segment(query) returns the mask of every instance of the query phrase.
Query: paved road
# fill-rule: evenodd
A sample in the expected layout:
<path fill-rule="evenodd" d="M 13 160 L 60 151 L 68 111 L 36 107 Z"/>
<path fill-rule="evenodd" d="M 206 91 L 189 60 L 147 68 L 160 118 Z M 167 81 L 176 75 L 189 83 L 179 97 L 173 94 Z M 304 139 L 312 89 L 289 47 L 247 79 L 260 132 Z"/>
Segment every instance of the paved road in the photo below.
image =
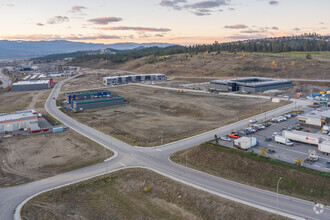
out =
<path fill-rule="evenodd" d="M 0 68 L 0 80 L 2 81 L 2 85 L 1 83 L 0 87 L 6 88 L 11 84 L 11 80 L 6 76 L 2 73 L 3 68 Z"/>
<path fill-rule="evenodd" d="M 69 127 L 77 131 L 85 136 L 114 151 L 115 155 L 110 161 L 84 168 L 41 180 L 18 186 L 9 188 L 0 188 L 0 219 L 11 219 L 13 210 L 29 197 L 46 190 L 83 180 L 94 176 L 101 175 L 107 172 L 130 167 L 145 167 L 173 179 L 211 193 L 245 204 L 271 212 L 276 213 L 276 194 L 271 192 L 262 190 L 230 181 L 187 168 L 169 161 L 168 157 L 173 153 L 177 151 L 186 149 L 212 139 L 215 134 L 219 135 L 228 133 L 231 129 L 247 126 L 248 119 L 232 124 L 192 137 L 181 140 L 161 146 L 149 148 L 134 147 L 80 123 L 76 121 L 59 111 L 53 98 L 59 94 L 61 85 L 67 80 L 57 83 L 45 105 L 47 111 Z M 329 207 L 325 207 L 322 215 L 317 215 L 313 210 L 314 203 L 282 195 L 279 195 L 279 214 L 297 219 L 307 218 L 312 219 L 330 219 L 330 211 Z M 271 115 L 279 114 L 294 109 L 294 103 L 271 111 L 266 114 Z M 253 118 L 264 118 L 264 114 L 262 114 Z M 15 217 L 19 218 L 18 213 Z"/>

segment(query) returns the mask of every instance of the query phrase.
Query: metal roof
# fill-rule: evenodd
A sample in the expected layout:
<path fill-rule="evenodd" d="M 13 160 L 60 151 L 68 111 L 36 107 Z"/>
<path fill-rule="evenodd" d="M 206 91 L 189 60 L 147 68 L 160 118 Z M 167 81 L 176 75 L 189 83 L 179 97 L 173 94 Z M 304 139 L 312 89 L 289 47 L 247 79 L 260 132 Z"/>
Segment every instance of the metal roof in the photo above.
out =
<path fill-rule="evenodd" d="M 0 123 L 15 121 L 26 119 L 37 119 L 37 115 L 33 114 L 31 109 L 31 111 L 27 111 L 23 113 L 6 114 L 1 114 L 0 117 Z"/>
<path fill-rule="evenodd" d="M 296 117 L 299 118 L 305 118 L 320 119 L 320 121 L 323 117 L 330 118 L 330 109 L 328 108 L 318 108 L 318 109 L 305 113 L 304 113 Z"/>
<path fill-rule="evenodd" d="M 49 84 L 50 81 L 48 80 L 35 80 L 33 81 L 19 81 L 12 84 L 13 85 L 27 85 L 42 84 Z"/>

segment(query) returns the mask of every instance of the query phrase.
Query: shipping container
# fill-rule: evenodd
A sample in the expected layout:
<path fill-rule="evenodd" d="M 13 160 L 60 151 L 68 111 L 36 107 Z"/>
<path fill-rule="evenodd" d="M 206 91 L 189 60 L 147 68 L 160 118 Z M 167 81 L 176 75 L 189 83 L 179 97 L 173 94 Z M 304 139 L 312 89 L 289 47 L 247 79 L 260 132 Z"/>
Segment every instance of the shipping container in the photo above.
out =
<path fill-rule="evenodd" d="M 53 133 L 57 133 L 62 132 L 64 131 L 63 127 L 54 127 L 53 129 Z"/>
<path fill-rule="evenodd" d="M 324 141 L 318 145 L 318 150 L 321 152 L 326 154 L 326 155 L 330 154 L 330 141 Z"/>
<path fill-rule="evenodd" d="M 254 137 L 243 137 L 239 138 L 235 140 L 234 141 L 234 146 L 240 149 L 242 149 L 246 150 L 252 147 L 257 145 L 257 139 Z"/>
<path fill-rule="evenodd" d="M 293 141 L 296 141 L 305 143 L 309 144 L 318 145 L 320 142 L 321 136 L 319 135 L 307 132 L 297 131 L 289 131 L 286 130 L 282 131 L 282 136 Z"/>

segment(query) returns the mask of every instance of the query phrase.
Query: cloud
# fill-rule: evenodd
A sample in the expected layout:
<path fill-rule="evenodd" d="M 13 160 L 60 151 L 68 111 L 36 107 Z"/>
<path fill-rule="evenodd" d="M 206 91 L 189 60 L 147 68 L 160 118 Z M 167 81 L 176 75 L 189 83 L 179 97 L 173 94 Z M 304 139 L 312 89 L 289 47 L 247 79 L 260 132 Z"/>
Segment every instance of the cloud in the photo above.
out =
<path fill-rule="evenodd" d="M 279 28 L 275 26 L 274 25 L 271 29 L 275 30 L 279 30 Z"/>
<path fill-rule="evenodd" d="M 56 16 L 54 17 L 49 19 L 47 23 L 50 24 L 58 24 L 66 22 L 69 22 L 69 18 L 65 16 Z"/>
<path fill-rule="evenodd" d="M 82 13 L 83 8 L 84 9 L 88 9 L 84 6 L 79 6 L 75 5 L 77 6 L 72 6 L 71 12 L 74 13 Z"/>
<path fill-rule="evenodd" d="M 165 7 L 169 7 L 175 10 L 180 10 L 183 8 L 177 4 L 181 3 L 185 3 L 188 1 L 184 0 L 162 0 L 160 3 L 161 6 Z"/>
<path fill-rule="evenodd" d="M 36 23 L 37 26 L 44 26 L 44 24 L 42 23 Z"/>
<path fill-rule="evenodd" d="M 165 35 L 161 34 L 156 34 L 155 37 L 165 37 Z"/>
<path fill-rule="evenodd" d="M 245 33 L 249 34 L 254 33 L 263 33 L 267 31 L 259 30 L 246 30 L 244 31 L 240 31 L 240 33 Z"/>
<path fill-rule="evenodd" d="M 236 9 L 234 8 L 228 8 L 228 10 L 233 11 Z"/>
<path fill-rule="evenodd" d="M 238 25 L 234 25 L 224 26 L 224 28 L 229 29 L 245 29 L 249 27 L 243 24 L 236 24 Z"/>
<path fill-rule="evenodd" d="M 11 3 L 5 5 L 8 7 L 14 7 L 15 5 Z"/>
<path fill-rule="evenodd" d="M 213 11 L 209 9 L 216 9 L 222 6 L 227 5 L 230 0 L 211 0 L 201 1 L 193 3 L 188 3 L 188 1 L 186 0 L 162 0 L 160 3 L 161 6 L 171 8 L 175 10 L 180 10 L 185 9 L 198 16 L 202 16 L 211 15 Z"/>
<path fill-rule="evenodd" d="M 165 28 L 157 28 L 141 27 L 134 27 L 122 26 L 118 26 L 116 27 L 108 27 L 100 28 L 98 29 L 105 30 L 120 30 L 124 31 L 129 30 L 141 32 L 167 32 L 171 31 L 171 29 Z"/>
<path fill-rule="evenodd" d="M 99 17 L 101 18 L 96 18 L 88 20 L 90 22 L 95 23 L 93 24 L 103 25 L 107 25 L 109 23 L 118 22 L 123 20 L 122 18 L 116 17 Z"/>
<path fill-rule="evenodd" d="M 104 35 L 100 34 L 92 35 L 67 35 L 69 36 L 59 35 L 38 34 L 34 35 L 16 35 L 0 36 L 0 38 L 10 40 L 30 40 L 34 41 L 41 40 L 48 40 L 46 41 L 53 40 L 70 40 L 75 41 L 92 40 L 111 39 L 121 39 L 122 37 L 115 35 Z"/>
<path fill-rule="evenodd" d="M 296 31 L 300 31 L 301 29 L 296 27 L 292 30 Z"/>
<path fill-rule="evenodd" d="M 270 5 L 275 6 L 279 4 L 279 2 L 274 0 L 270 1 L 269 2 Z"/>

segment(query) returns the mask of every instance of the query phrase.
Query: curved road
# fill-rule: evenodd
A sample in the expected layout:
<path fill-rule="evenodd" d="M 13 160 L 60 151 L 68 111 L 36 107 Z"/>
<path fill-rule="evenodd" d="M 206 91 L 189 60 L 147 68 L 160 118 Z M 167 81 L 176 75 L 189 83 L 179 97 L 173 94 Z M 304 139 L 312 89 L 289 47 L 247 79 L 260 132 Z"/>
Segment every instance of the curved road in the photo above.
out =
<path fill-rule="evenodd" d="M 197 145 L 213 138 L 215 134 L 220 135 L 225 134 L 232 129 L 236 129 L 244 126 L 248 123 L 248 119 L 232 124 L 198 135 L 171 143 L 157 147 L 147 148 L 134 147 L 80 123 L 67 116 L 58 109 L 53 98 L 59 94 L 61 86 L 66 80 L 57 84 L 51 93 L 45 105 L 46 110 L 52 115 L 72 129 L 93 140 L 105 147 L 115 152 L 113 158 L 106 162 L 37 181 L 14 187 L 6 188 L 0 188 L 0 219 L 13 219 L 13 209 L 21 210 L 20 208 L 25 202 L 38 193 L 69 184 L 114 171 L 120 169 L 132 167 L 142 167 L 147 168 L 180 182 L 184 183 L 219 196 L 273 213 L 276 213 L 276 194 L 271 192 L 248 186 L 217 177 L 173 163 L 168 159 L 171 154 L 177 151 L 186 149 Z M 330 219 L 330 209 L 326 206 L 322 214 L 316 214 L 313 209 L 314 203 L 283 195 L 279 195 L 279 214 L 285 216 L 296 219 Z M 268 112 L 267 115 L 271 116 L 289 111 L 295 108 L 294 103 Z M 15 215 L 15 220 L 20 218 L 18 211 Z M 264 114 L 252 118 L 264 118 Z M 306 103 L 298 103 L 303 105 Z"/>

